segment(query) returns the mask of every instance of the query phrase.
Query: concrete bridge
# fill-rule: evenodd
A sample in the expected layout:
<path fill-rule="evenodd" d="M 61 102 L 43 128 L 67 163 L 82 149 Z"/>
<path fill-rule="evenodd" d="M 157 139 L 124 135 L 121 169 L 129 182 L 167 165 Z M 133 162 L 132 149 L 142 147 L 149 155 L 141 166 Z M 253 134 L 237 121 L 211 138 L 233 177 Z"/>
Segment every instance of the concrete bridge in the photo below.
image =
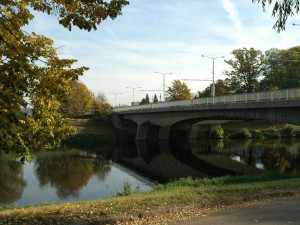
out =
<path fill-rule="evenodd" d="M 180 130 L 185 130 L 186 138 L 191 139 L 197 138 L 200 132 L 210 132 L 215 128 L 205 126 L 203 121 L 208 120 L 220 121 L 225 120 L 266 120 L 276 122 L 300 125 L 300 89 L 289 89 L 283 90 L 264 92 L 256 92 L 252 93 L 203 98 L 189 100 L 169 102 L 128 107 L 116 108 L 113 111 L 112 119 L 116 128 L 123 130 L 136 131 L 136 140 L 145 140 L 150 139 L 167 140 L 171 136 L 170 132 L 175 129 Z"/>

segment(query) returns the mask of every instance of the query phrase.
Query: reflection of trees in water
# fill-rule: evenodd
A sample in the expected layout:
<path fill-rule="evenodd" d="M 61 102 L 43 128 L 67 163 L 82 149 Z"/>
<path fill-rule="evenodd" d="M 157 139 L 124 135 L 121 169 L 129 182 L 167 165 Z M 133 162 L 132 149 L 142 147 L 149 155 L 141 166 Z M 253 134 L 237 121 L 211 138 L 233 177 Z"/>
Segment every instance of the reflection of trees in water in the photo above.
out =
<path fill-rule="evenodd" d="M 235 139 L 231 140 L 204 140 L 197 143 L 193 143 L 194 152 L 201 155 L 220 155 L 229 157 L 233 157 L 237 156 L 239 161 L 252 166 L 255 167 L 258 165 L 262 165 L 267 170 L 279 170 L 283 172 L 300 172 L 300 145 L 299 140 L 295 139 L 282 139 L 274 140 L 270 139 L 258 140 L 249 139 L 243 140 Z"/>
<path fill-rule="evenodd" d="M 300 151 L 297 152 L 299 153 L 295 155 L 290 153 L 287 148 L 280 147 L 282 148 L 265 148 L 265 149 L 262 160 L 263 163 L 268 170 L 278 170 L 282 172 L 287 172 L 300 173 Z"/>
<path fill-rule="evenodd" d="M 26 186 L 26 182 L 23 178 L 23 166 L 19 161 L 11 160 L 5 158 L 4 160 L 0 154 L 0 203 L 3 204 L 10 204 L 18 200 L 22 196 L 23 190 Z"/>
<path fill-rule="evenodd" d="M 82 187 L 86 186 L 94 173 L 100 180 L 105 178 L 106 173 L 110 172 L 111 166 L 111 162 L 101 157 L 97 157 L 95 158 L 86 156 L 72 155 L 67 155 L 57 154 L 57 155 L 37 157 L 35 163 L 36 173 L 38 178 L 40 182 L 40 186 L 44 186 L 48 184 L 52 186 L 57 188 L 57 195 L 61 198 L 66 198 L 70 196 L 78 196 Z"/>

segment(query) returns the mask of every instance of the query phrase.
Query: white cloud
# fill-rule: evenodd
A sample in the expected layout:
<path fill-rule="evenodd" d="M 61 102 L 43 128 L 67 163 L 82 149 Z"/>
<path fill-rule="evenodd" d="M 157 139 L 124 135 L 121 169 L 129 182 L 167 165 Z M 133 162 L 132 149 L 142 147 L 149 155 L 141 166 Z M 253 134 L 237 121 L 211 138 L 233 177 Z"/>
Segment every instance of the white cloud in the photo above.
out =
<path fill-rule="evenodd" d="M 221 0 L 224 8 L 227 12 L 229 15 L 229 17 L 233 24 L 238 37 L 239 37 L 239 39 L 243 41 L 245 45 L 249 46 L 250 44 L 251 46 L 249 38 L 245 36 L 245 34 L 243 25 L 240 19 L 239 12 L 231 0 Z"/>

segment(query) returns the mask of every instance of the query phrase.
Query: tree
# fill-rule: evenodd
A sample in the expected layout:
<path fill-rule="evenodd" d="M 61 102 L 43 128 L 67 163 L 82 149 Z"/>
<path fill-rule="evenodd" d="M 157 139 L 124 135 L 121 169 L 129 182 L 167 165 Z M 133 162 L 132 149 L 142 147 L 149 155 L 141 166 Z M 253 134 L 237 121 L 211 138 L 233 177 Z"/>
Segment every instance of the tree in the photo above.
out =
<path fill-rule="evenodd" d="M 299 12 L 299 0 L 252 0 L 252 2 L 255 2 L 262 3 L 263 10 L 265 11 L 266 4 L 270 5 L 274 3 L 272 14 L 273 17 L 277 17 L 277 20 L 273 27 L 275 30 L 276 28 L 278 32 L 286 30 L 285 29 L 285 25 L 288 18 L 293 16 Z"/>
<path fill-rule="evenodd" d="M 73 118 L 77 117 L 81 115 L 92 111 L 93 104 L 94 98 L 93 100 L 93 95 L 83 83 L 77 82 L 71 82 L 73 89 L 71 96 L 66 100 L 62 102 L 60 109 L 64 116 L 68 118 Z"/>
<path fill-rule="evenodd" d="M 245 48 L 241 49 L 233 50 L 232 53 L 235 59 L 225 60 L 225 62 L 231 66 L 231 70 L 223 73 L 231 78 L 229 82 L 231 88 L 233 92 L 238 93 L 247 93 L 256 91 L 259 87 L 259 83 L 258 79 L 262 74 L 262 67 L 264 60 L 264 54 L 260 50 L 256 50 L 253 48 L 248 49 Z"/>
<path fill-rule="evenodd" d="M 284 50 L 272 49 L 266 51 L 266 58 L 264 62 L 264 78 L 261 82 L 261 86 L 262 90 L 286 89 L 291 88 L 296 88 L 300 87 L 300 54 L 299 56 L 300 49 L 300 45 L 292 48 Z"/>
<path fill-rule="evenodd" d="M 93 110 L 96 118 L 100 120 L 105 120 L 110 116 L 112 112 L 112 108 L 113 108 L 107 101 L 107 99 L 104 93 L 98 93 L 96 97 L 94 98 L 93 103 Z"/>
<path fill-rule="evenodd" d="M 113 0 L 109 2 L 102 0 L 92 0 L 88 1 L 82 0 L 75 1 L 59 0 L 48 1 L 32 0 L 7 0 L 0 3 L 0 149 L 7 151 L 15 151 L 22 161 L 30 159 L 29 149 L 44 148 L 53 148 L 60 145 L 60 141 L 68 135 L 73 132 L 73 128 L 67 126 L 69 120 L 63 119 L 58 111 L 60 107 L 60 102 L 67 98 L 71 90 L 70 81 L 76 81 L 88 68 L 86 67 L 74 68 L 73 64 L 77 61 L 73 59 L 60 59 L 58 56 L 52 40 L 43 36 L 33 32 L 30 34 L 21 29 L 25 26 L 33 19 L 33 10 L 49 14 L 56 15 L 61 25 L 70 29 L 75 26 L 88 31 L 96 28 L 96 26 L 109 17 L 113 19 L 117 17 L 121 12 L 122 7 L 130 3 L 125 0 Z M 22 108 L 26 108 L 30 104 L 33 108 L 32 115 L 28 116 L 22 112 Z"/>
<path fill-rule="evenodd" d="M 215 86 L 215 96 L 219 96 L 231 94 L 232 92 L 230 88 L 223 80 L 220 79 L 216 81 Z M 209 86 L 204 90 L 202 92 L 198 91 L 198 96 L 201 97 L 208 97 L 212 96 L 211 92 L 212 88 L 212 84 Z"/>
<path fill-rule="evenodd" d="M 167 94 L 171 97 L 171 101 L 181 100 L 190 99 L 191 99 L 191 91 L 186 84 L 185 82 L 181 83 L 180 80 L 174 80 L 172 83 L 172 87 L 168 87 Z"/>
<path fill-rule="evenodd" d="M 156 94 L 155 93 L 153 100 L 154 103 L 158 103 L 158 99 Z"/>
<path fill-rule="evenodd" d="M 147 93 L 145 97 L 145 98 L 142 99 L 141 104 L 142 105 L 151 103 L 150 102 L 149 96 Z"/>

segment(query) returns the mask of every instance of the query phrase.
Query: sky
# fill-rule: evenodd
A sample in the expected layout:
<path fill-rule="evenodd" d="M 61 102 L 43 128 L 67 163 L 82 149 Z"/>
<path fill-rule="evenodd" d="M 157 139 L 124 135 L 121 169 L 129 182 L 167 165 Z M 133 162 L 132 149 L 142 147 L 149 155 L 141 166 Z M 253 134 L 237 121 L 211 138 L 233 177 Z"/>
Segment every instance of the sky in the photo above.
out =
<path fill-rule="evenodd" d="M 85 66 L 91 68 L 79 79 L 94 93 L 104 93 L 111 105 L 129 105 L 133 100 L 133 88 L 137 88 L 134 93 L 134 101 L 140 101 L 148 93 L 151 99 L 154 94 L 163 95 L 163 76 L 154 72 L 167 73 L 172 73 L 165 76 L 166 80 L 166 88 L 172 85 L 173 80 L 193 79 L 212 80 L 212 60 L 201 56 L 218 57 L 223 56 L 228 60 L 233 58 L 231 52 L 235 49 L 252 47 L 258 50 L 265 51 L 271 48 L 284 49 L 299 45 L 300 37 L 300 26 L 292 26 L 292 23 L 300 23 L 298 15 L 287 21 L 285 32 L 278 33 L 272 28 L 276 20 L 271 15 L 271 6 L 264 13 L 261 5 L 250 0 L 138 0 L 129 0 L 130 5 L 123 8 L 122 15 L 113 20 L 108 19 L 98 26 L 96 31 L 87 32 L 74 28 L 71 32 L 59 25 L 58 21 L 55 17 L 40 13 L 35 13 L 35 18 L 26 29 L 46 36 L 54 40 L 54 44 L 61 58 L 70 58 L 77 59 L 76 67 Z M 215 79 L 226 79 L 222 71 L 230 69 L 223 59 L 215 59 Z M 193 94 L 203 90 L 209 85 L 211 81 L 185 81 Z M 156 91 L 142 91 L 144 90 L 158 90 Z"/>

